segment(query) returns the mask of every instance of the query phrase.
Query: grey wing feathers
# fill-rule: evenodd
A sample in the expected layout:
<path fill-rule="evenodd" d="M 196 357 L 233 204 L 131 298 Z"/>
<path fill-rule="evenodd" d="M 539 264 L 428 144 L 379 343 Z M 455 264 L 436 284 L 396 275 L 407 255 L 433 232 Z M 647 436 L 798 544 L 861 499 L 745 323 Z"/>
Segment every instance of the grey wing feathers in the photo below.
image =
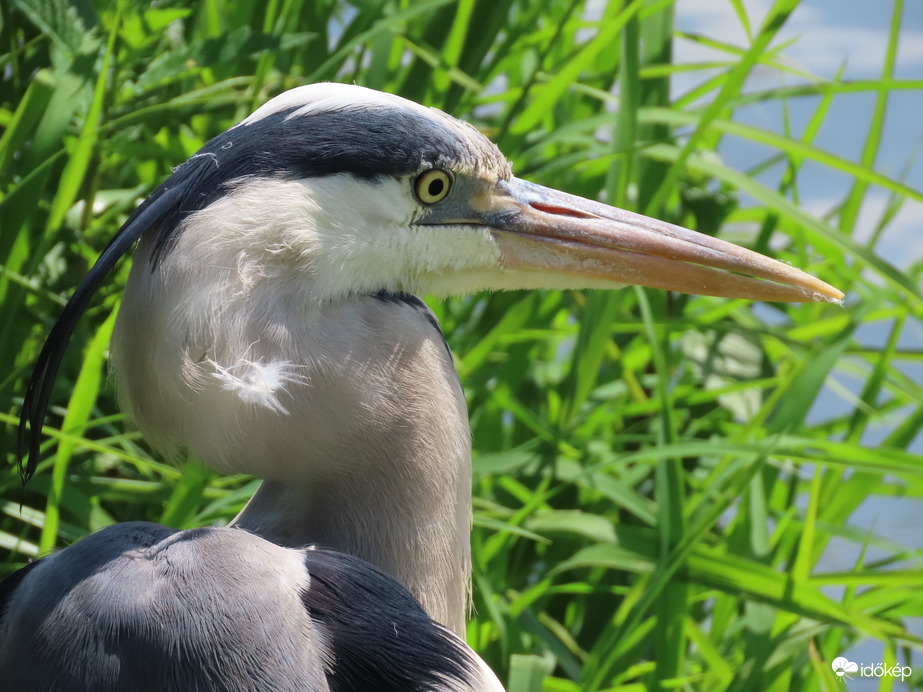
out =
<path fill-rule="evenodd" d="M 312 650 L 304 644 L 313 639 L 311 622 L 298 597 L 308 578 L 298 551 L 285 550 L 247 533 L 230 529 L 206 529 L 178 532 L 153 524 L 129 523 L 110 527 L 34 564 L 8 597 L 0 625 L 0 678 L 8 690 L 327 690 L 319 647 Z"/>
<path fill-rule="evenodd" d="M 429 618 L 410 594 L 392 578 L 357 558 L 326 550 L 285 549 L 238 528 L 211 528 L 177 531 L 155 524 L 137 522 L 111 526 L 59 552 L 35 562 L 0 583 L 0 679 L 4 690 L 158 691 L 177 690 L 291 690 L 325 692 L 373 691 L 443 691 L 496 689 L 481 679 L 482 664 L 458 637 Z"/>

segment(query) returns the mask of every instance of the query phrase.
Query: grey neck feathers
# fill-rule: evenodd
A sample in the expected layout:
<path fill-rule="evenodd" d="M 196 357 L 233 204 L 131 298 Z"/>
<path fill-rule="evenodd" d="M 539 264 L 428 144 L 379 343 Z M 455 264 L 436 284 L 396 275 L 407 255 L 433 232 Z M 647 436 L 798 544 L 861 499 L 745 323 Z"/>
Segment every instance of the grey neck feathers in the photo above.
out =
<path fill-rule="evenodd" d="M 410 305 L 369 302 L 369 310 L 381 312 L 383 334 L 389 335 L 384 322 L 398 323 L 402 335 L 386 360 L 390 366 L 383 378 L 373 378 L 363 385 L 365 367 L 352 372 L 351 387 L 377 389 L 376 401 L 355 402 L 352 408 L 331 407 L 334 414 L 346 419 L 345 409 L 357 418 L 321 459 L 312 454 L 311 435 L 304 434 L 301 456 L 307 468 L 322 463 L 325 469 L 284 481 L 266 480 L 233 524 L 281 545 L 296 547 L 314 543 L 364 558 L 400 580 L 418 599 L 432 617 L 463 635 L 470 587 L 470 554 L 471 488 L 470 445 L 465 404 L 450 358 L 438 332 L 416 318 Z"/>
<path fill-rule="evenodd" d="M 311 285 L 281 272 L 265 281 L 266 266 L 250 285 L 239 285 L 246 268 L 229 262 L 223 273 L 181 264 L 189 254 L 171 253 L 153 271 L 144 259 L 150 251 L 142 239 L 117 322 L 112 351 L 120 397 L 147 439 L 168 454 L 186 449 L 222 472 L 249 473 L 267 480 L 234 523 L 281 545 L 296 547 L 316 543 L 366 559 L 399 579 L 420 601 L 433 618 L 462 634 L 470 581 L 470 442 L 465 400 L 450 357 L 433 317 L 418 299 L 388 294 L 347 298 L 321 308 L 304 293 Z"/>
<path fill-rule="evenodd" d="M 470 583 L 469 502 L 441 493 L 442 497 L 431 493 L 414 498 L 400 491 L 363 488 L 358 485 L 320 483 L 310 489 L 295 489 L 267 480 L 232 524 L 257 534 L 277 544 L 294 547 L 310 543 L 330 547 L 361 557 L 391 574 L 414 594 L 430 616 L 463 636 Z M 444 502 L 440 508 L 425 505 Z"/>

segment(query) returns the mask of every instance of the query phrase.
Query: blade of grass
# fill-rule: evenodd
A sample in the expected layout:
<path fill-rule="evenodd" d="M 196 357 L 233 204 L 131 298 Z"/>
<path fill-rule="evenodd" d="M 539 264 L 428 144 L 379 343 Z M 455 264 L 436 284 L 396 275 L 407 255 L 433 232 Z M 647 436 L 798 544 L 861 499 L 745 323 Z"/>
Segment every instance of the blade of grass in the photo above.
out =
<path fill-rule="evenodd" d="M 880 146 L 886 113 L 889 90 L 879 88 L 875 109 L 870 122 L 861 158 L 861 162 L 864 167 L 871 169 L 874 165 Z M 892 79 L 896 60 L 900 31 L 903 0 L 894 0 L 888 41 L 882 73 L 882 81 Z M 860 208 L 864 198 L 867 185 L 857 179 L 840 214 L 840 225 L 845 233 L 850 234 L 854 231 Z"/>
<path fill-rule="evenodd" d="M 725 80 L 718 94 L 705 110 L 695 130 L 689 137 L 661 183 L 644 210 L 645 215 L 655 215 L 666 201 L 687 161 L 706 134 L 711 122 L 727 109 L 730 98 L 741 91 L 746 78 L 765 50 L 798 4 L 798 0 L 777 0 L 768 12 L 767 17 L 759 31 L 758 35 Z"/>
<path fill-rule="evenodd" d="M 114 309 L 87 346 L 81 371 L 69 400 L 67 414 L 62 425 L 63 430 L 83 427 L 89 419 L 102 382 L 102 368 L 118 309 Z M 48 496 L 45 512 L 46 519 L 39 542 L 39 550 L 43 555 L 53 549 L 57 540 L 61 505 L 67 471 L 74 450 L 75 444 L 63 441 L 59 444 L 53 467 L 51 491 Z"/>

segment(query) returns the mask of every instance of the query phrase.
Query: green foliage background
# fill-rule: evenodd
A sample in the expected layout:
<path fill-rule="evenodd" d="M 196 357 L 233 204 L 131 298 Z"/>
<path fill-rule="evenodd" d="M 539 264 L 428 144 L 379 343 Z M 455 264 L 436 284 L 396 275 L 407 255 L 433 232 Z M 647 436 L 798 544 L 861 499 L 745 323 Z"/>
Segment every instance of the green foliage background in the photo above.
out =
<path fill-rule="evenodd" d="M 0 6 L 0 418 L 6 470 L 0 477 L 0 567 L 5 572 L 115 521 L 148 519 L 183 528 L 228 521 L 257 486 L 253 479 L 220 477 L 191 460 L 178 469 L 157 460 L 120 414 L 105 375 L 108 339 L 128 267 L 124 262 L 83 320 L 61 369 L 37 477 L 21 491 L 14 456 L 14 431 L 25 382 L 42 341 L 65 299 L 134 205 L 202 144 L 284 89 L 317 80 L 355 82 L 437 106 L 477 125 L 501 147 L 522 177 L 641 211 L 754 247 L 811 271 L 849 294 L 845 310 L 831 305 L 762 305 L 636 289 L 610 293 L 511 293 L 430 302 L 444 325 L 468 394 L 475 449 L 475 607 L 468 639 L 513 690 L 840 690 L 829 663 L 859 638 L 883 641 L 886 661 L 918 663 L 910 687 L 921 688 L 920 638 L 906 630 L 909 619 L 923 615 L 921 553 L 849 523 L 868 498 L 923 498 L 923 459 L 907 450 L 923 426 L 923 385 L 910 374 L 923 360 L 901 337 L 921 325 L 921 255 L 897 271 L 875 251 L 904 202 L 923 203 L 923 194 L 874 168 L 891 93 L 923 86 L 893 78 L 903 7 L 896 0 L 883 72 L 878 80 L 821 79 L 790 67 L 774 40 L 800 1 L 776 0 L 760 25 L 739 0 L 726 4 L 751 37 L 745 49 L 709 40 L 725 57 L 719 62 L 679 66 L 672 63 L 673 5 L 669 0 L 610 1 L 595 15 L 580 0 L 354 0 L 204 0 L 196 2 L 5 0 Z M 860 157 L 853 162 L 814 145 L 815 135 L 845 93 L 875 95 Z M 803 133 L 773 132 L 734 122 L 734 111 L 757 101 L 786 108 L 794 100 L 810 103 L 814 113 Z M 799 175 L 808 160 L 846 181 L 836 212 L 821 219 L 799 205 Z M 838 375 L 860 383 L 840 414 L 807 418 L 823 387 Z M 732 170 L 715 151 L 727 137 L 758 143 L 769 153 L 754 170 Z M 891 198 L 869 240 L 856 240 L 857 216 L 870 188 L 885 189 Z M 859 556 L 851 571 L 824 573 L 817 562 L 834 539 Z M 744 80 L 756 69 L 784 72 L 796 86 L 744 92 Z M 670 97 L 670 77 L 680 69 L 701 76 L 695 89 Z M 866 323 L 888 334 L 879 348 L 858 342 L 854 335 Z M 889 433 L 879 445 L 864 443 L 870 426 L 886 424 Z M 774 164 L 784 171 L 772 188 L 754 177 Z"/>

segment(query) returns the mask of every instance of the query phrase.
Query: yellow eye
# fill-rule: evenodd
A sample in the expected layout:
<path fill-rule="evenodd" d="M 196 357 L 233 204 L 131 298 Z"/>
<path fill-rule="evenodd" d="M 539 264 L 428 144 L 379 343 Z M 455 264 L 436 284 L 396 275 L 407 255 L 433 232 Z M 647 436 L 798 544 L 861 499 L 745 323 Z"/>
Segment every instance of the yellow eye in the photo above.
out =
<path fill-rule="evenodd" d="M 414 184 L 414 188 L 416 196 L 421 203 L 429 205 L 437 203 L 446 197 L 451 189 L 452 179 L 448 172 L 440 169 L 432 169 L 423 172 L 417 178 Z"/>

